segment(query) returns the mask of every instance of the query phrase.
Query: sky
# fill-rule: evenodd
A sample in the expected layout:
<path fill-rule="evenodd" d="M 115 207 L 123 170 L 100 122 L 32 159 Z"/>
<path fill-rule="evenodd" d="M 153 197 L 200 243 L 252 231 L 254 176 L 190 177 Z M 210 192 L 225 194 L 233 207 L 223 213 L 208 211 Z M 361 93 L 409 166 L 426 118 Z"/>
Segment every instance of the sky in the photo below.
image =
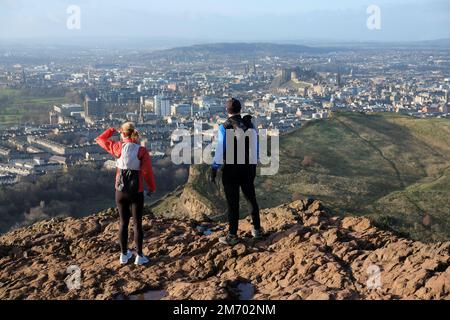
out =
<path fill-rule="evenodd" d="M 194 39 L 206 41 L 279 41 L 302 40 L 363 41 L 408 41 L 450 38 L 450 0 L 167 0 L 163 1 L 157 0 L 0 0 L 0 40 L 11 39 L 62 39 L 67 40 L 83 38 L 129 38 Z M 380 7 L 380 30 L 369 30 L 367 26 L 369 15 L 366 10 L 371 4 Z M 80 10 L 80 28 L 71 29 L 67 28 L 67 21 L 72 15 L 66 11 L 70 5 L 76 5 Z"/>

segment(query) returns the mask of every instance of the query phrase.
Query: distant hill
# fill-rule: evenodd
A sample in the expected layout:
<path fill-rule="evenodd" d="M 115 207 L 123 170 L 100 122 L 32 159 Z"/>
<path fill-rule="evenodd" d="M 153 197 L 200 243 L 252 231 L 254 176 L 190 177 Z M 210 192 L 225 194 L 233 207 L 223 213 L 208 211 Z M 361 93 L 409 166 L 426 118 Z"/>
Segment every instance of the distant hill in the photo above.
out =
<path fill-rule="evenodd" d="M 242 59 L 248 59 L 254 57 L 276 56 L 283 57 L 295 57 L 301 55 L 307 55 L 326 54 L 331 52 L 387 48 L 409 49 L 413 48 L 418 49 L 446 49 L 450 48 L 450 39 L 443 39 L 439 40 L 410 42 L 313 42 L 313 45 L 308 45 L 297 43 L 238 42 L 229 42 L 200 44 L 188 46 L 175 47 L 169 49 L 157 50 L 145 55 L 145 59 L 159 58 L 171 60 L 176 59 L 196 58 L 207 57 L 211 59 L 217 58 L 222 59 L 225 57 L 242 57 Z"/>
<path fill-rule="evenodd" d="M 383 49 L 414 49 L 427 50 L 432 49 L 445 50 L 450 49 L 450 39 L 446 38 L 441 39 L 410 41 L 337 41 L 332 39 L 324 40 L 294 40 L 282 42 L 282 43 L 299 44 L 317 48 L 330 47 L 339 48 L 340 50 L 345 49 L 350 50 Z"/>
<path fill-rule="evenodd" d="M 442 38 L 444 39 L 428 40 L 418 41 L 407 43 L 412 47 L 416 48 L 420 48 L 445 49 L 450 49 L 450 39 L 446 38 Z"/>
<path fill-rule="evenodd" d="M 259 43 L 214 43 L 212 44 L 202 44 L 175 48 L 157 51 L 150 54 L 151 57 L 166 57 L 168 58 L 174 56 L 196 56 L 200 55 L 217 56 L 221 55 L 238 56 L 248 56 L 250 52 L 254 56 L 289 56 L 303 54 L 318 54 L 341 50 L 337 48 L 316 48 L 303 45 L 291 44 Z"/>
<path fill-rule="evenodd" d="M 450 236 L 450 141 L 450 121 L 446 119 L 421 119 L 393 114 L 364 115 L 357 113 L 335 113 L 330 120 L 311 121 L 299 130 L 281 137 L 280 170 L 277 175 L 257 178 L 257 192 L 261 206 L 267 208 L 305 197 L 311 197 L 321 200 L 337 214 L 346 215 L 366 215 L 377 223 L 419 240 L 428 241 L 447 240 Z M 191 168 L 191 176 L 187 185 L 154 206 L 156 214 L 177 216 L 195 214 L 197 219 L 203 215 L 215 217 L 225 213 L 225 207 L 222 190 L 207 182 L 207 166 L 199 166 Z"/>

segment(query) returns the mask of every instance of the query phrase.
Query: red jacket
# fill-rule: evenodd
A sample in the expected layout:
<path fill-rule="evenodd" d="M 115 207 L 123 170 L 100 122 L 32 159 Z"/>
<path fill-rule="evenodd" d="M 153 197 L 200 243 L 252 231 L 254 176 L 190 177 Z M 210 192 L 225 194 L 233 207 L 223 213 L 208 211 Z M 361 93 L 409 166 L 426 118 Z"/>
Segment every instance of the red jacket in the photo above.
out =
<path fill-rule="evenodd" d="M 156 188 L 152 166 L 151 158 L 147 149 L 141 146 L 138 152 L 138 157 L 140 161 L 139 182 L 139 192 L 144 192 L 144 185 L 143 181 L 145 180 L 146 183 L 150 192 L 155 192 Z M 115 141 L 110 139 L 117 131 L 113 128 L 109 128 L 103 133 L 94 140 L 105 150 L 116 158 L 120 158 L 122 150 L 122 146 L 124 142 L 135 142 L 129 139 L 123 141 Z M 118 168 L 116 171 L 116 187 L 120 171 Z"/>

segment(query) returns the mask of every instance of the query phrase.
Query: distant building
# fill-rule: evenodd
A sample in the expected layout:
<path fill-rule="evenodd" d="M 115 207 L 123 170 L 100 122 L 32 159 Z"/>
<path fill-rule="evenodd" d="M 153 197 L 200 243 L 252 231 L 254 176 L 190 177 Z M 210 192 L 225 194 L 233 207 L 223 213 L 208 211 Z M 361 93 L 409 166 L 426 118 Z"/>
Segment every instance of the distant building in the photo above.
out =
<path fill-rule="evenodd" d="M 99 118 L 103 118 L 105 115 L 105 105 L 103 101 L 97 98 L 96 99 L 92 99 L 88 96 L 86 96 L 85 99 L 84 104 L 84 108 L 85 116 L 88 117 Z"/>
<path fill-rule="evenodd" d="M 200 110 L 198 105 L 191 105 L 191 117 L 193 117 L 198 114 L 199 114 L 199 110 Z"/>
<path fill-rule="evenodd" d="M 158 95 L 157 94 L 154 98 L 154 111 L 155 115 L 162 117 L 165 117 L 170 115 L 170 99 L 164 96 Z"/>
<path fill-rule="evenodd" d="M 445 113 L 449 113 L 450 108 L 449 91 L 450 90 L 446 90 L 445 93 L 445 99 L 443 108 L 443 112 Z"/>
<path fill-rule="evenodd" d="M 172 91 L 176 91 L 177 89 L 177 84 L 175 83 L 171 83 L 167 85 L 167 89 Z"/>
<path fill-rule="evenodd" d="M 200 99 L 198 99 L 197 103 L 200 107 L 205 109 L 211 115 L 224 114 L 225 112 L 225 108 L 222 102 L 218 99 L 211 97 L 203 97 Z"/>
<path fill-rule="evenodd" d="M 316 75 L 314 71 L 310 70 L 311 69 L 302 68 L 299 66 L 291 68 L 282 68 L 278 73 L 278 77 L 281 82 L 281 83 L 285 83 L 291 81 L 291 80 L 297 82 L 301 80 L 301 81 L 305 81 L 313 79 Z"/>
<path fill-rule="evenodd" d="M 342 85 L 342 79 L 340 69 L 339 69 L 337 74 L 336 77 L 336 83 L 338 87 L 341 87 Z"/>
<path fill-rule="evenodd" d="M 432 104 L 428 106 L 424 106 L 421 110 L 422 113 L 438 113 L 442 112 L 441 108 L 436 104 Z"/>
<path fill-rule="evenodd" d="M 173 115 L 182 116 L 191 116 L 192 112 L 192 106 L 189 104 L 179 104 L 172 107 L 172 113 Z"/>
<path fill-rule="evenodd" d="M 3 147 L 0 146 L 0 156 L 7 157 L 9 157 L 11 154 L 11 149 Z"/>
<path fill-rule="evenodd" d="M 225 114 L 225 107 L 221 105 L 217 104 L 213 104 L 215 105 L 209 105 L 209 111 L 211 115 Z"/>
<path fill-rule="evenodd" d="M 82 155 L 88 152 L 100 152 L 100 147 L 96 144 L 92 143 L 88 143 L 81 145 L 64 145 L 54 141 L 45 138 L 32 136 L 28 136 L 27 139 L 28 143 L 53 154 L 62 156 L 77 155 Z"/>
<path fill-rule="evenodd" d="M 84 112 L 84 110 L 82 106 L 78 104 L 63 104 L 60 106 L 54 106 L 54 111 L 60 115 L 66 117 L 70 117 L 72 113 L 79 113 Z"/>
<path fill-rule="evenodd" d="M 58 113 L 54 111 L 50 111 L 49 113 L 49 117 L 50 123 L 51 124 L 53 125 L 58 124 L 58 120 L 59 118 Z"/>
<path fill-rule="evenodd" d="M 51 163 L 55 163 L 63 165 L 66 165 L 67 163 L 67 159 L 66 157 L 58 156 L 54 155 L 56 156 L 52 156 L 49 158 L 49 162 Z"/>
<path fill-rule="evenodd" d="M 126 113 L 126 119 L 129 121 L 133 122 L 137 122 L 139 120 L 139 116 L 138 114 L 134 112 L 129 112 L 131 113 Z"/>
<path fill-rule="evenodd" d="M 0 163 L 0 173 L 4 173 L 9 174 L 23 176 L 28 176 L 32 174 L 33 172 L 33 170 L 29 168 L 26 168 L 18 166 L 8 164 Z"/>
<path fill-rule="evenodd" d="M 0 185 L 11 185 L 15 184 L 18 180 L 17 176 L 12 174 L 0 174 Z"/>

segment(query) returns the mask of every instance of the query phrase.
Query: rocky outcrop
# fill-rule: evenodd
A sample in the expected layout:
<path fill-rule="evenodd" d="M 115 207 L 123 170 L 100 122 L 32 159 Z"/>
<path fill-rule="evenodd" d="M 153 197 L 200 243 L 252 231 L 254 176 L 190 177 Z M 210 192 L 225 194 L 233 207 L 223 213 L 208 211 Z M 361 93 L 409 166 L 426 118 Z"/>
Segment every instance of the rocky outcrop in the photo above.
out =
<path fill-rule="evenodd" d="M 214 220 L 223 220 L 226 215 L 226 206 L 223 194 L 222 187 L 218 184 L 213 184 L 209 179 L 209 167 L 204 165 L 192 165 L 189 170 L 189 178 L 186 184 L 167 195 L 162 199 L 154 203 L 151 208 L 155 215 L 159 217 L 182 219 L 191 219 L 202 222 Z"/>
<path fill-rule="evenodd" d="M 195 191 L 190 188 L 185 188 L 181 195 L 179 199 L 178 205 L 176 208 L 177 212 L 183 212 L 185 217 L 188 217 L 198 221 L 206 221 L 210 219 L 208 218 L 218 214 L 212 209 L 212 206 L 205 205 L 205 201 L 198 199 L 198 195 Z"/>
<path fill-rule="evenodd" d="M 226 226 L 209 222 L 198 223 L 193 220 L 157 219 L 147 215 L 144 219 L 145 250 L 151 259 L 149 266 L 139 267 L 130 264 L 121 267 L 118 262 L 117 227 L 117 215 L 113 209 L 82 219 L 55 219 L 13 231 L 0 237 L 0 299 L 105 299 L 134 298 L 193 299 L 235 299 L 240 298 L 267 299 L 450 299 L 449 243 L 424 244 L 400 238 L 389 232 L 377 229 L 364 217 L 331 217 L 319 201 L 299 201 L 262 211 L 262 222 L 267 232 L 267 238 L 259 242 L 250 238 L 251 223 L 247 219 L 240 222 L 242 241 L 234 247 L 224 247 L 216 242 Z M 79 270 L 79 286 L 68 286 L 73 270 Z"/>

